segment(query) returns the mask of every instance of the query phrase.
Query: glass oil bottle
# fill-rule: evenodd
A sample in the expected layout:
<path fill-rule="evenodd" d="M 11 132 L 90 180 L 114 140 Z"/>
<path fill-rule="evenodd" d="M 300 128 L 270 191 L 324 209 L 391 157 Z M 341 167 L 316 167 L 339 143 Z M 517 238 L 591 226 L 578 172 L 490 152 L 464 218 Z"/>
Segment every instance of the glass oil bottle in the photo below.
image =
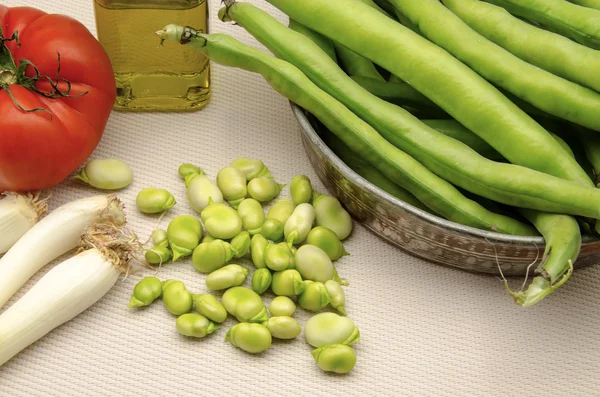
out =
<path fill-rule="evenodd" d="M 184 26 L 190 26 L 203 32 L 208 32 L 208 7 L 207 0 L 94 0 L 94 5 L 98 38 L 111 59 L 117 83 L 117 97 L 115 109 L 129 111 L 192 111 L 201 109 L 208 103 L 210 96 L 210 79 L 209 60 L 199 52 L 175 42 L 167 42 L 161 47 L 155 32 L 172 23 Z"/>

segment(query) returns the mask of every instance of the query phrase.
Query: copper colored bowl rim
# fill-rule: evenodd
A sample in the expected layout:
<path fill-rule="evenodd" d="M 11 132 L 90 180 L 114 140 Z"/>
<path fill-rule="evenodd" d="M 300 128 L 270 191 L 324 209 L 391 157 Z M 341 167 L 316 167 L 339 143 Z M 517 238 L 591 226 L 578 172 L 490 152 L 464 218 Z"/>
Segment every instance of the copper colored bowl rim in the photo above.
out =
<path fill-rule="evenodd" d="M 483 239 L 514 244 L 532 245 L 543 246 L 545 242 L 542 236 L 517 236 L 483 230 L 453 222 L 424 211 L 409 204 L 395 197 L 379 188 L 366 180 L 355 172 L 341 160 L 337 156 L 325 143 L 318 134 L 306 116 L 303 109 L 294 103 L 290 103 L 294 114 L 300 125 L 305 135 L 315 147 L 325 155 L 332 164 L 346 179 L 350 180 L 361 188 L 367 191 L 393 207 L 400 207 L 405 211 L 425 221 L 457 234 L 466 234 Z M 590 242 L 599 240 L 596 236 L 582 235 L 582 242 Z"/>

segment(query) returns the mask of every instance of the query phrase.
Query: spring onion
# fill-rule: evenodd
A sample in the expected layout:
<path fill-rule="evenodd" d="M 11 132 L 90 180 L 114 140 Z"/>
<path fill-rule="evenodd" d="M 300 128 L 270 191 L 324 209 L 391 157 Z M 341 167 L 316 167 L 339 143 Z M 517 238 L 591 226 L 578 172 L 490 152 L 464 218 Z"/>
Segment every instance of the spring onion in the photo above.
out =
<path fill-rule="evenodd" d="M 8 192 L 3 194 L 4 198 L 0 194 L 0 235 L 2 238 L 0 241 L 0 255 L 6 253 L 27 231 L 31 229 L 46 212 L 48 208 L 47 203 L 48 198 L 41 199 L 39 194 L 30 194 L 24 195 Z"/>

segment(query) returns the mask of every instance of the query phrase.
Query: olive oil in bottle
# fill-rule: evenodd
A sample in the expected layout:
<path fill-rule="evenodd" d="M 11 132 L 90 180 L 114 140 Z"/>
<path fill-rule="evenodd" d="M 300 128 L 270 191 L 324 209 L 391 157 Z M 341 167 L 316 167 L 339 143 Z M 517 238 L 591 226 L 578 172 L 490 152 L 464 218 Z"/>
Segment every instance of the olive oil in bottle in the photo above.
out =
<path fill-rule="evenodd" d="M 134 111 L 190 111 L 202 109 L 208 102 L 210 97 L 209 60 L 199 52 L 175 42 L 167 42 L 161 47 L 155 32 L 170 24 L 189 26 L 204 32 L 208 31 L 208 11 L 207 0 L 94 0 L 95 13 L 98 38 L 111 59 L 117 84 L 117 97 L 115 109 Z"/>

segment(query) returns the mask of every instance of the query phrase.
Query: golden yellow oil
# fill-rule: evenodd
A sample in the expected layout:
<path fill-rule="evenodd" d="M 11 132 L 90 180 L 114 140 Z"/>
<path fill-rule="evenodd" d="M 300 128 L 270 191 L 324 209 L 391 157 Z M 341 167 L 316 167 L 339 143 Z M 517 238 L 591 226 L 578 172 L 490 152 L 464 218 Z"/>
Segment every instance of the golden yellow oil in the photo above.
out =
<path fill-rule="evenodd" d="M 175 42 L 165 42 L 163 47 L 159 46 L 160 41 L 155 32 L 170 23 L 193 27 L 197 30 L 207 31 L 207 0 L 95 0 L 94 5 L 98 38 L 111 59 L 117 83 L 117 97 L 115 109 L 134 111 L 190 111 L 202 109 L 208 102 L 210 97 L 210 73 L 208 59 L 199 52 Z"/>

